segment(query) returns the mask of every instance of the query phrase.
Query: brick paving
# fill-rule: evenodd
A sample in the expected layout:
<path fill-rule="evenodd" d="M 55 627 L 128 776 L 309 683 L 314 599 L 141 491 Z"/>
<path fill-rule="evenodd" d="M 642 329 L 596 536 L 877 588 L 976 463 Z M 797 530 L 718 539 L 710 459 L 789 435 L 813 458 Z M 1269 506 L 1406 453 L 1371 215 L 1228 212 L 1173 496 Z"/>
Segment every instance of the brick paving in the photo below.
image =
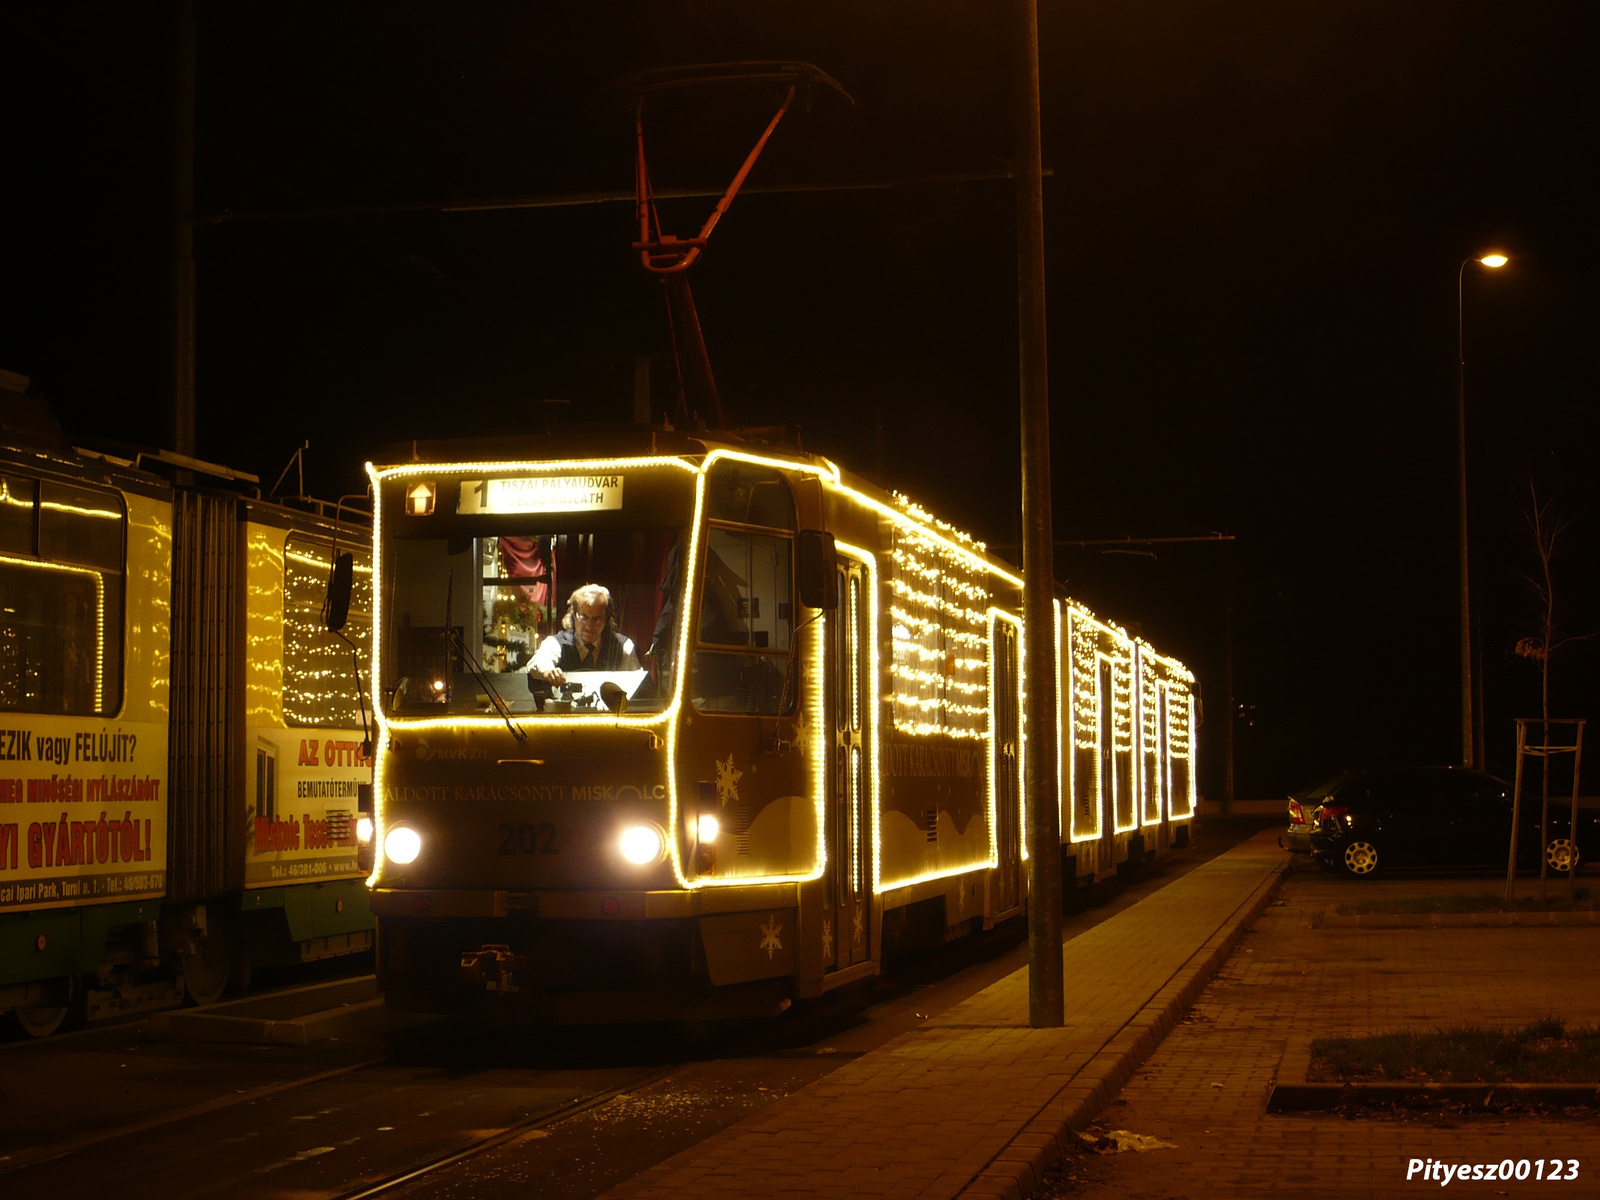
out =
<path fill-rule="evenodd" d="M 1315 916 L 1341 903 L 1369 896 L 1494 890 L 1494 882 L 1468 879 L 1351 881 L 1297 870 L 1177 1027 L 1101 1115 L 1095 1127 L 1126 1130 L 1172 1142 L 1176 1148 L 1074 1160 L 1069 1169 L 1079 1179 L 1048 1193 L 1075 1197 L 1190 1198 L 1266 1193 L 1394 1198 L 1445 1185 L 1405 1179 L 1410 1158 L 1493 1164 L 1503 1159 L 1578 1158 L 1582 1174 L 1576 1183 L 1453 1181 L 1448 1188 L 1486 1196 L 1542 1192 L 1600 1196 L 1600 1120 L 1591 1109 L 1571 1115 L 1515 1116 L 1446 1113 L 1348 1117 L 1331 1113 L 1268 1115 L 1265 1107 L 1284 1047 L 1291 1037 L 1356 1035 L 1438 1025 L 1518 1025 L 1552 1014 L 1576 1024 L 1600 1023 L 1600 929 L 1593 926 L 1383 929 L 1312 927 Z"/>
<path fill-rule="evenodd" d="M 1057 1031 L 1027 1028 L 1027 971 L 1018 971 L 900 1037 L 605 1194 L 637 1200 L 673 1197 L 871 1197 L 934 1200 L 945 1197 L 1017 1196 L 1032 1191 L 1066 1124 L 1081 1124 L 1102 1107 L 1160 1041 L 1270 898 L 1285 860 L 1269 831 L 1212 860 L 1065 944 L 1067 1023 Z"/>

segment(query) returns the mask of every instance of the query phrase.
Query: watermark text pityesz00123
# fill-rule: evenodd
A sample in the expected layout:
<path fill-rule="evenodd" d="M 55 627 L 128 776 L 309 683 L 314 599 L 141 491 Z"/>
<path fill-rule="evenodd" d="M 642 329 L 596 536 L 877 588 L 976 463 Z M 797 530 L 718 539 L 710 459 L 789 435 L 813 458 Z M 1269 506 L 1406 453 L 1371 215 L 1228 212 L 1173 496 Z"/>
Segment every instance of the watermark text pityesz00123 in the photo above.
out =
<path fill-rule="evenodd" d="M 1446 1187 L 1452 1182 L 1477 1181 L 1572 1182 L 1579 1178 L 1580 1161 L 1576 1159 L 1550 1158 L 1526 1159 L 1504 1159 L 1497 1162 L 1448 1162 L 1444 1160 L 1412 1158 L 1408 1161 L 1406 1177 L 1407 1181 L 1434 1182 Z"/>

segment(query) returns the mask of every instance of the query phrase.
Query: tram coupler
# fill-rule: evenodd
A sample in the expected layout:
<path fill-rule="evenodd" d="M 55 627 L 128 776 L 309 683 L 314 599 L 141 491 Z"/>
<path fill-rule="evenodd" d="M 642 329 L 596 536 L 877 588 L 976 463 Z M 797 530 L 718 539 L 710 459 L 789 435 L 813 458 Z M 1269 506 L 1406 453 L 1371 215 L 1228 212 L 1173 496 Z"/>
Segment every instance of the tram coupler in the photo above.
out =
<path fill-rule="evenodd" d="M 523 956 L 515 954 L 507 944 L 486 944 L 478 950 L 463 953 L 460 963 L 462 974 L 469 984 L 497 994 L 511 994 L 520 991 L 517 981 L 518 974 L 527 966 Z"/>

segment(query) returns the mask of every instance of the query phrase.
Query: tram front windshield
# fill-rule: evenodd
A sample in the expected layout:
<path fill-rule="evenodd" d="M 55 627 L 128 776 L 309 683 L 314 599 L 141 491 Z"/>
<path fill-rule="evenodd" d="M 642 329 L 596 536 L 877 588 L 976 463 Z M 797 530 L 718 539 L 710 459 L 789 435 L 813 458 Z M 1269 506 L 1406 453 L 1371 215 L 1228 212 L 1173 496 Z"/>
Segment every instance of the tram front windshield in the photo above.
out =
<path fill-rule="evenodd" d="M 670 698 L 673 654 L 682 613 L 684 538 L 677 530 L 654 529 L 576 534 L 515 532 L 496 536 L 396 539 L 385 548 L 389 600 L 385 603 L 382 693 L 391 716 L 492 713 L 500 702 L 515 713 L 574 714 L 615 711 L 618 696 L 611 683 L 628 697 L 628 712 L 658 711 Z M 579 633 L 569 611 L 573 592 L 597 584 L 610 594 L 610 613 L 599 639 L 594 670 L 573 664 Z M 553 683 L 533 669 L 562 661 L 571 666 Z"/>

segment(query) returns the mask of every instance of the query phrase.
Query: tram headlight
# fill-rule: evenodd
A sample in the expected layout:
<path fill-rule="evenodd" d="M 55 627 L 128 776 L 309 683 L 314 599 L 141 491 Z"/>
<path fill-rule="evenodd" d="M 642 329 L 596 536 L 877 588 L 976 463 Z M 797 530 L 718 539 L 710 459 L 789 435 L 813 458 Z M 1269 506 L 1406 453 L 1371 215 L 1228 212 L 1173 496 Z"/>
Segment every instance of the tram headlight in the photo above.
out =
<path fill-rule="evenodd" d="M 421 846 L 421 836 L 414 830 L 405 826 L 398 826 L 387 832 L 384 841 L 384 851 L 387 858 L 396 865 L 406 865 L 415 861 L 420 854 Z"/>
<path fill-rule="evenodd" d="M 357 820 L 356 832 L 358 842 L 362 845 L 367 845 L 372 841 L 374 830 L 374 823 L 370 816 L 363 814 Z"/>
<path fill-rule="evenodd" d="M 627 828 L 623 833 L 619 842 L 619 848 L 622 855 L 627 861 L 636 865 L 647 865 L 660 859 L 664 846 L 664 840 L 660 831 L 652 825 L 637 825 Z"/>
<path fill-rule="evenodd" d="M 720 823 L 717 817 L 711 814 L 703 814 L 698 818 L 697 829 L 698 841 L 703 844 L 714 842 L 720 833 Z"/>

